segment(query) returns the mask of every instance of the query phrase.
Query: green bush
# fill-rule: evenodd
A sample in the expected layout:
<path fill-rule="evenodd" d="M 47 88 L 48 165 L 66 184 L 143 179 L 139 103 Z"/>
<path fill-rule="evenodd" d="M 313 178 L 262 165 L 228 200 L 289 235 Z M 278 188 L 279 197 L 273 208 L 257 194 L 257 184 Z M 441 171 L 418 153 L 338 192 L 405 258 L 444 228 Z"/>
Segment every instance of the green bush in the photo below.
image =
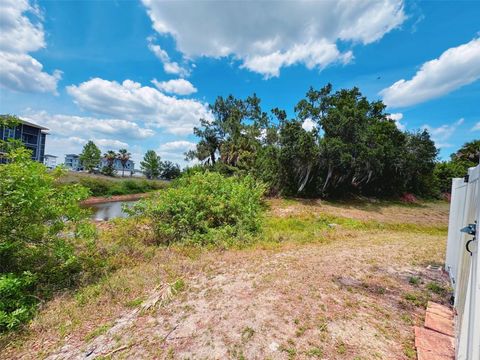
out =
<path fill-rule="evenodd" d="M 79 208 L 79 201 L 87 197 L 88 191 L 80 186 L 57 185 L 57 180 L 62 174 L 61 170 L 49 172 L 44 165 L 30 160 L 30 152 L 22 148 L 13 151 L 9 156 L 9 163 L 0 165 L 0 331 L 12 328 L 25 321 L 32 315 L 37 298 L 48 298 L 54 291 L 74 283 L 82 268 L 74 252 L 73 238 L 65 236 L 69 227 L 79 223 L 87 214 Z"/>
<path fill-rule="evenodd" d="M 0 274 L 0 330 L 5 329 L 13 329 L 30 318 L 34 312 L 36 307 L 36 299 L 29 294 L 32 290 L 35 279 L 33 275 L 29 272 L 20 275 L 8 274 Z"/>
<path fill-rule="evenodd" d="M 141 201 L 134 207 L 133 212 L 148 217 L 152 222 L 155 235 L 158 242 L 168 244 L 176 242 L 188 242 L 199 245 L 212 244 L 232 244 L 246 239 L 259 230 L 262 210 L 261 198 L 265 190 L 264 185 L 257 182 L 249 176 L 243 178 L 231 177 L 225 177 L 215 172 L 207 172 L 203 174 L 198 173 L 178 179 L 170 188 L 158 193 L 152 198 Z"/>
<path fill-rule="evenodd" d="M 81 178 L 80 180 L 80 184 L 88 189 L 89 189 L 91 195 L 94 196 L 103 196 L 109 193 L 109 191 L 112 186 L 113 181 L 103 180 L 104 179 L 88 178 Z"/>

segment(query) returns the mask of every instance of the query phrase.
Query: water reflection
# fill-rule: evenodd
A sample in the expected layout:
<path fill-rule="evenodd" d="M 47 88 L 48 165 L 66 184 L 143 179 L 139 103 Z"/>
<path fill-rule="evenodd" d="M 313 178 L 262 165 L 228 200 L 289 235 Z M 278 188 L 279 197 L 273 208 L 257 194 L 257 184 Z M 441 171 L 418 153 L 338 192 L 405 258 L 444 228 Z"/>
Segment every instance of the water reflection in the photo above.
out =
<path fill-rule="evenodd" d="M 122 208 L 124 204 L 129 207 L 133 206 L 136 201 L 118 201 L 114 202 L 110 202 L 90 205 L 93 211 L 91 218 L 95 220 L 108 220 L 114 218 L 123 218 L 128 217 L 128 214 L 124 212 Z"/>

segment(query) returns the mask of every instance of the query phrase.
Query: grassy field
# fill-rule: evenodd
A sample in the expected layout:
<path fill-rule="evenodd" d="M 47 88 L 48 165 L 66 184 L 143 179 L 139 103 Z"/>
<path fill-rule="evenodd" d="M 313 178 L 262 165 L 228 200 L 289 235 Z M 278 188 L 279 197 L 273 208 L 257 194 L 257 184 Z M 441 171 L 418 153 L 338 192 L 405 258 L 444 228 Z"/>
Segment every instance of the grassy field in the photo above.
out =
<path fill-rule="evenodd" d="M 86 187 L 90 190 L 91 195 L 99 197 L 104 196 L 126 195 L 131 194 L 143 193 L 164 188 L 168 185 L 169 181 L 154 179 L 156 180 L 149 180 L 145 178 L 125 177 L 118 176 L 112 177 L 99 174 L 91 174 L 84 172 L 74 172 L 70 171 L 60 178 L 60 184 L 80 184 Z"/>
<path fill-rule="evenodd" d="M 415 359 L 412 325 L 422 323 L 426 302 L 431 300 L 447 304 L 449 297 L 448 281 L 438 268 L 443 263 L 447 230 L 448 202 L 432 202 L 413 205 L 378 201 L 332 202 L 270 199 L 263 233 L 252 243 L 236 249 L 210 249 L 175 246 L 168 248 L 154 246 L 144 224 L 133 224 L 131 220 L 122 220 L 103 225 L 99 243 L 110 253 L 117 270 L 104 276 L 101 281 L 71 293 L 64 294 L 44 305 L 39 314 L 23 332 L 1 337 L 0 358 L 43 359 L 92 358 L 141 359 Z"/>

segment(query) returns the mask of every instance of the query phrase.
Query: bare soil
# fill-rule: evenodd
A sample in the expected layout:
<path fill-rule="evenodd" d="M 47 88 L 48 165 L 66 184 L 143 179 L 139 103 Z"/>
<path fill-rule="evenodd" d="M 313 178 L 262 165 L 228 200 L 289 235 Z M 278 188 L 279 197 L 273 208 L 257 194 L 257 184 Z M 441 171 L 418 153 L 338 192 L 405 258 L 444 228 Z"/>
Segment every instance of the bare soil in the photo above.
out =
<path fill-rule="evenodd" d="M 244 250 L 200 251 L 192 255 L 163 249 L 148 265 L 130 271 L 141 275 L 137 291 L 145 300 L 133 309 L 111 300 L 100 300 L 79 310 L 72 297 L 56 300 L 45 309 L 21 340 L 13 341 L 0 351 L 0 358 L 23 359 L 98 359 L 103 358 L 126 359 L 407 359 L 416 357 L 413 345 L 413 325 L 422 323 L 427 299 L 446 304 L 448 300 L 448 281 L 439 267 L 443 262 L 445 247 L 445 235 L 403 231 L 355 230 L 338 227 L 325 239 L 305 244 L 287 243 L 271 248 L 256 247 Z M 446 223 L 449 204 L 436 204 L 420 207 L 380 205 L 376 208 L 318 203 L 286 202 L 274 200 L 270 216 L 293 216 L 306 212 L 314 214 L 327 213 L 358 219 L 391 222 L 410 222 L 415 224 Z M 62 335 L 58 328 L 68 321 L 78 321 L 75 331 Z M 185 285 L 174 291 L 172 274 Z M 62 308 L 61 322 L 51 319 Z M 78 320 L 78 311 L 83 312 L 82 320 Z M 121 273 L 116 275 L 128 277 L 131 273 Z"/>

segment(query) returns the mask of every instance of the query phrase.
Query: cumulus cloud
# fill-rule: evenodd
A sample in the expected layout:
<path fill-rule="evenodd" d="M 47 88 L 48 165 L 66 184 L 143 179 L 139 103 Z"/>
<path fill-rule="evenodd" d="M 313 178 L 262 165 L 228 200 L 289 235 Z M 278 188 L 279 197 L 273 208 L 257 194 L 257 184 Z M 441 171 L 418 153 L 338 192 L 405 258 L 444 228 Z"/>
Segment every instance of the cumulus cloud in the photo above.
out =
<path fill-rule="evenodd" d="M 22 118 L 49 128 L 50 132 L 55 135 L 68 136 L 73 136 L 81 133 L 83 137 L 113 136 L 113 137 L 133 139 L 146 139 L 156 134 L 153 130 L 139 126 L 136 122 L 120 119 L 103 119 L 92 117 L 85 117 L 72 115 L 56 114 L 50 114 L 45 111 L 33 112 L 25 114 Z"/>
<path fill-rule="evenodd" d="M 178 141 L 173 141 L 162 144 L 158 149 L 157 153 L 161 156 L 162 159 L 171 161 L 177 163 L 184 166 L 187 165 L 187 161 L 185 159 L 185 153 L 196 148 L 196 144 L 189 141 L 180 140 Z"/>
<path fill-rule="evenodd" d="M 230 56 L 241 61 L 243 67 L 268 77 L 278 76 L 281 68 L 295 64 L 302 64 L 310 69 L 315 68 L 321 69 L 333 63 L 348 63 L 353 57 L 353 53 L 349 51 L 342 52 L 337 46 L 338 41 L 367 44 L 381 39 L 385 34 L 401 25 L 406 18 L 404 11 L 403 0 L 370 0 L 352 2 L 348 0 L 281 2 L 261 1 L 257 2 L 231 1 L 218 2 L 214 0 L 198 1 L 161 2 L 152 0 L 142 0 L 158 34 L 173 36 L 177 48 L 187 59 L 203 56 L 217 58 Z"/>
<path fill-rule="evenodd" d="M 152 83 L 161 91 L 181 95 L 188 95 L 197 92 L 197 89 L 188 80 L 182 79 L 178 79 L 160 82 L 153 78 Z"/>
<path fill-rule="evenodd" d="M 188 76 L 191 72 L 185 67 L 183 67 L 176 62 L 171 60 L 167 52 L 154 42 L 154 37 L 148 37 L 147 40 L 149 50 L 153 52 L 154 54 L 163 64 L 164 71 L 169 74 L 172 74 L 182 76 Z"/>
<path fill-rule="evenodd" d="M 401 123 L 401 121 L 403 118 L 403 114 L 401 113 L 393 113 L 388 116 L 391 120 L 394 120 L 396 125 L 399 130 L 403 131 L 407 128 L 406 127 L 405 125 Z"/>
<path fill-rule="evenodd" d="M 448 49 L 438 58 L 424 63 L 412 79 L 408 80 L 402 79 L 380 92 L 384 102 L 389 106 L 394 107 L 403 107 L 412 105 L 442 96 L 463 86 L 480 79 L 480 38 L 477 38 L 465 44 Z"/>
<path fill-rule="evenodd" d="M 51 75 L 43 70 L 43 65 L 28 53 L 45 48 L 44 30 L 41 21 L 41 14 L 38 8 L 32 5 L 26 0 L 2 0 L 0 3 L 0 32 L 2 35 L 0 38 L 0 86 L 17 91 L 30 92 L 52 92 L 56 94 L 57 84 L 61 77 L 61 71 L 55 70 Z"/>
<path fill-rule="evenodd" d="M 312 131 L 316 126 L 315 122 L 312 119 L 308 118 L 306 119 L 305 119 L 302 125 L 302 128 L 307 131 Z"/>
<path fill-rule="evenodd" d="M 478 122 L 473 126 L 472 131 L 480 131 L 480 121 Z"/>
<path fill-rule="evenodd" d="M 111 116 L 116 118 L 129 120 L 140 119 L 151 126 L 160 127 L 173 134 L 180 135 L 191 134 L 194 126 L 199 125 L 199 118 L 210 119 L 211 114 L 205 104 L 193 99 L 179 99 L 166 95 L 153 87 L 143 86 L 139 83 L 127 79 L 121 83 L 95 78 L 77 85 L 68 86 L 67 91 L 73 98 L 75 103 L 84 109 L 99 114 Z"/>
<path fill-rule="evenodd" d="M 182 150 L 186 151 L 190 150 L 195 149 L 196 145 L 195 143 L 189 141 L 185 141 L 182 140 L 178 141 L 173 141 L 162 144 L 159 148 L 160 151 L 167 152 Z"/>
<path fill-rule="evenodd" d="M 460 117 L 460 119 L 451 124 L 445 124 L 438 127 L 434 127 L 427 125 L 421 127 L 428 130 L 430 134 L 432 139 L 437 147 L 440 148 L 452 147 L 453 145 L 448 142 L 448 141 L 455 132 L 459 126 L 460 126 L 464 123 L 464 119 Z"/>

